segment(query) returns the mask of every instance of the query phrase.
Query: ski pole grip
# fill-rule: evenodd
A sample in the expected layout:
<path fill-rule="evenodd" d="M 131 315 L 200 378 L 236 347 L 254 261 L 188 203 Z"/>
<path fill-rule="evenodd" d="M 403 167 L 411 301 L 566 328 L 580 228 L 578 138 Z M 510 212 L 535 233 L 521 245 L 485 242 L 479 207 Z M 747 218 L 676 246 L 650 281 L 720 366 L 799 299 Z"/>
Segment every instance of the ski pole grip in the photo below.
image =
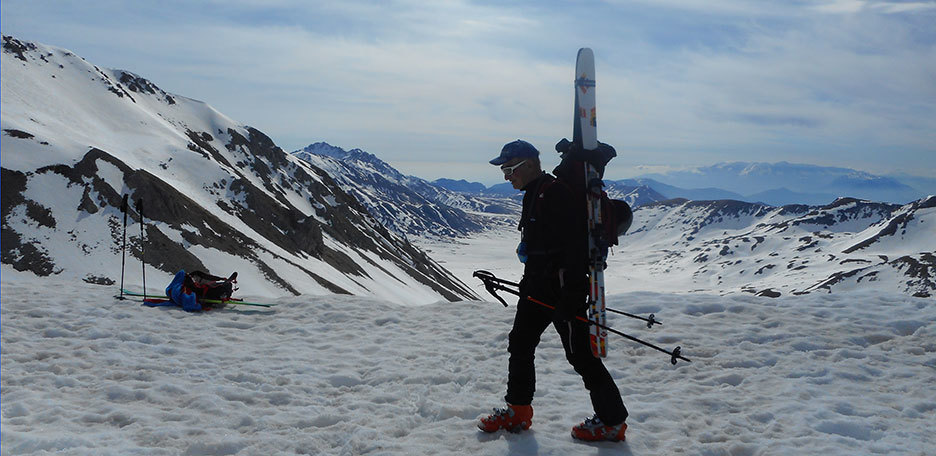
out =
<path fill-rule="evenodd" d="M 691 360 L 681 356 L 681 347 L 677 346 L 672 352 L 671 364 L 676 365 L 677 361 L 677 359 L 681 359 L 683 360 L 691 363 Z"/>
<path fill-rule="evenodd" d="M 672 355 L 671 362 L 674 366 L 677 362 L 677 358 L 678 358 L 680 354 L 681 348 L 680 346 L 677 346 L 673 351 Z"/>

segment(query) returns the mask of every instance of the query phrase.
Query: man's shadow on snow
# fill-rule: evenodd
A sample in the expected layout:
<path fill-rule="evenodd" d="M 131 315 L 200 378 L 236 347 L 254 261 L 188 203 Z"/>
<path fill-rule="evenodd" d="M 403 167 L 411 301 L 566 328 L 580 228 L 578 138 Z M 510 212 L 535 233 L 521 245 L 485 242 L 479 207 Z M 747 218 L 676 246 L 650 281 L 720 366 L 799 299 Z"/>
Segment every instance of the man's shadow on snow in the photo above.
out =
<path fill-rule="evenodd" d="M 595 447 L 597 449 L 596 456 L 608 456 L 615 455 L 632 456 L 633 454 L 629 447 L 628 443 L 625 441 L 623 442 L 603 442 L 595 443 L 581 442 L 583 445 Z"/>
<path fill-rule="evenodd" d="M 517 455 L 537 455 L 539 450 L 539 446 L 535 436 L 536 432 L 532 429 L 518 433 L 513 433 L 502 431 L 492 433 L 478 432 L 477 437 L 479 442 L 491 442 L 503 438 L 506 440 L 509 448 L 508 454 L 512 456 Z"/>
<path fill-rule="evenodd" d="M 531 429 L 520 433 L 499 432 L 491 433 L 477 432 L 477 438 L 479 442 L 491 442 L 499 439 L 503 437 L 507 442 L 509 450 L 508 454 L 512 456 L 517 455 L 537 455 L 539 451 L 539 445 L 536 439 L 536 431 Z M 595 456 L 634 456 L 627 442 L 590 442 L 578 441 L 568 437 L 575 443 L 582 446 L 583 450 L 588 447 L 595 448 Z M 588 454 L 588 452 L 584 451 L 580 454 Z"/>

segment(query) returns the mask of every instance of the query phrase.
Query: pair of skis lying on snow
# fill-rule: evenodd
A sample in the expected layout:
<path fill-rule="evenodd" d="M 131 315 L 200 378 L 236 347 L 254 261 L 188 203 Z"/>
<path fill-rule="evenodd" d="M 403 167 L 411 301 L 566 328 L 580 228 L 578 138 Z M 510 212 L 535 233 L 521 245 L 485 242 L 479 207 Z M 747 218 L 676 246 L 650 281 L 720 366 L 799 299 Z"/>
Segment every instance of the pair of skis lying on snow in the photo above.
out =
<path fill-rule="evenodd" d="M 499 278 L 489 271 L 477 270 L 472 274 L 484 283 L 486 290 L 496 298 L 507 308 L 507 302 L 496 292 L 500 290 L 521 297 L 518 283 Z M 689 362 L 691 361 L 681 355 L 681 347 L 678 346 L 671 351 L 662 348 L 596 322 L 582 317 L 576 317 L 578 320 L 600 328 L 671 356 L 671 363 L 675 365 L 679 359 Z M 648 318 L 609 308 L 604 309 L 608 311 L 644 321 L 650 329 L 655 324 L 663 325 L 652 313 Z M 553 310 L 555 307 L 532 297 L 527 296 L 522 298 Z"/>
<path fill-rule="evenodd" d="M 232 298 L 225 300 L 219 300 L 198 298 L 199 303 L 214 304 L 239 305 L 244 306 L 270 307 L 274 307 L 275 304 L 260 303 L 246 302 L 238 298 Z M 157 300 L 160 302 L 164 302 L 169 300 L 168 296 L 151 294 L 148 293 L 144 295 L 143 293 L 134 292 L 123 289 L 122 293 L 128 296 L 149 299 Z"/>

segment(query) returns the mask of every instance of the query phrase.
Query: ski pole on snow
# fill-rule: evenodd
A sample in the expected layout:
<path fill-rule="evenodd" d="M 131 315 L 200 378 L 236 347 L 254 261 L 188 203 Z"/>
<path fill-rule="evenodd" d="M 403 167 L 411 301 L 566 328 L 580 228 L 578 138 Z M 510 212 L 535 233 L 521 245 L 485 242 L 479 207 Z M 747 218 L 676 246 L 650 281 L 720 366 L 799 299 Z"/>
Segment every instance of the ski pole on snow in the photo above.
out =
<path fill-rule="evenodd" d="M 118 299 L 122 300 L 125 299 L 123 295 L 124 285 L 125 260 L 126 254 L 126 237 L 127 223 L 128 201 L 128 195 L 124 194 L 122 199 L 121 210 L 123 214 L 123 236 L 122 251 L 121 274 L 121 291 Z"/>
<path fill-rule="evenodd" d="M 495 296 L 506 308 L 507 304 L 502 298 L 492 291 L 492 287 L 497 290 L 505 291 L 515 295 L 520 296 L 519 292 L 513 289 L 508 288 L 505 286 L 511 286 L 515 288 L 519 288 L 519 284 L 494 276 L 491 272 L 484 270 L 478 270 L 473 273 L 473 276 L 478 278 L 484 282 L 488 292 Z M 648 318 L 626 312 L 610 308 L 606 308 L 605 310 L 632 318 L 641 320 L 647 323 L 647 328 L 652 328 L 653 324 L 663 325 L 663 323 L 655 318 L 655 314 L 650 314 Z"/>
<path fill-rule="evenodd" d="M 144 224 L 143 205 L 143 201 L 140 197 L 137 202 L 136 207 L 140 217 L 141 235 L 140 247 L 141 249 L 142 278 L 143 284 L 143 290 L 144 300 L 146 297 L 145 267 L 145 239 Z"/>
<path fill-rule="evenodd" d="M 479 270 L 474 272 L 473 276 L 478 278 L 484 282 L 486 289 L 506 307 L 506 302 L 495 291 L 501 290 L 515 295 L 521 297 L 520 291 L 511 288 L 507 285 L 519 286 L 519 284 L 498 278 L 488 271 Z M 690 363 L 692 361 L 681 355 L 681 348 L 679 345 L 671 351 L 662 348 L 606 326 L 589 320 L 580 316 L 575 316 L 577 320 L 599 327 L 613 333 L 671 356 L 671 362 L 674 366 L 679 358 Z M 543 306 L 550 309 L 555 310 L 555 306 L 550 305 L 527 295 L 524 299 Z"/>
<path fill-rule="evenodd" d="M 601 324 L 592 321 L 580 316 L 576 316 L 575 318 L 580 321 L 593 325 L 633 341 L 667 354 L 671 356 L 671 362 L 674 366 L 677 362 L 677 358 L 690 362 L 692 361 L 682 356 L 681 355 L 681 347 L 677 346 L 671 351 L 662 348 L 634 337 Z M 555 311 L 555 306 L 550 305 L 529 296 L 528 295 L 525 299 Z"/>

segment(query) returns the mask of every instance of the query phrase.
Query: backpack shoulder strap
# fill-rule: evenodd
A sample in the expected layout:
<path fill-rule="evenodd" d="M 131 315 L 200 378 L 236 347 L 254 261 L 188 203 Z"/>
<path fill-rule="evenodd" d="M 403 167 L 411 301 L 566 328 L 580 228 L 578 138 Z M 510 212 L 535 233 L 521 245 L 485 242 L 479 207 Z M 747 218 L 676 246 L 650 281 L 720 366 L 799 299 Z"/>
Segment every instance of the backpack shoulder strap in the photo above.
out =
<path fill-rule="evenodd" d="M 536 196 L 533 205 L 533 212 L 534 216 L 538 216 L 540 212 L 540 202 L 545 198 L 545 194 L 548 190 L 551 187 L 558 182 L 562 183 L 560 180 L 546 173 L 545 181 L 541 183 L 537 190 Z M 564 183 L 561 184 L 565 185 Z"/>

